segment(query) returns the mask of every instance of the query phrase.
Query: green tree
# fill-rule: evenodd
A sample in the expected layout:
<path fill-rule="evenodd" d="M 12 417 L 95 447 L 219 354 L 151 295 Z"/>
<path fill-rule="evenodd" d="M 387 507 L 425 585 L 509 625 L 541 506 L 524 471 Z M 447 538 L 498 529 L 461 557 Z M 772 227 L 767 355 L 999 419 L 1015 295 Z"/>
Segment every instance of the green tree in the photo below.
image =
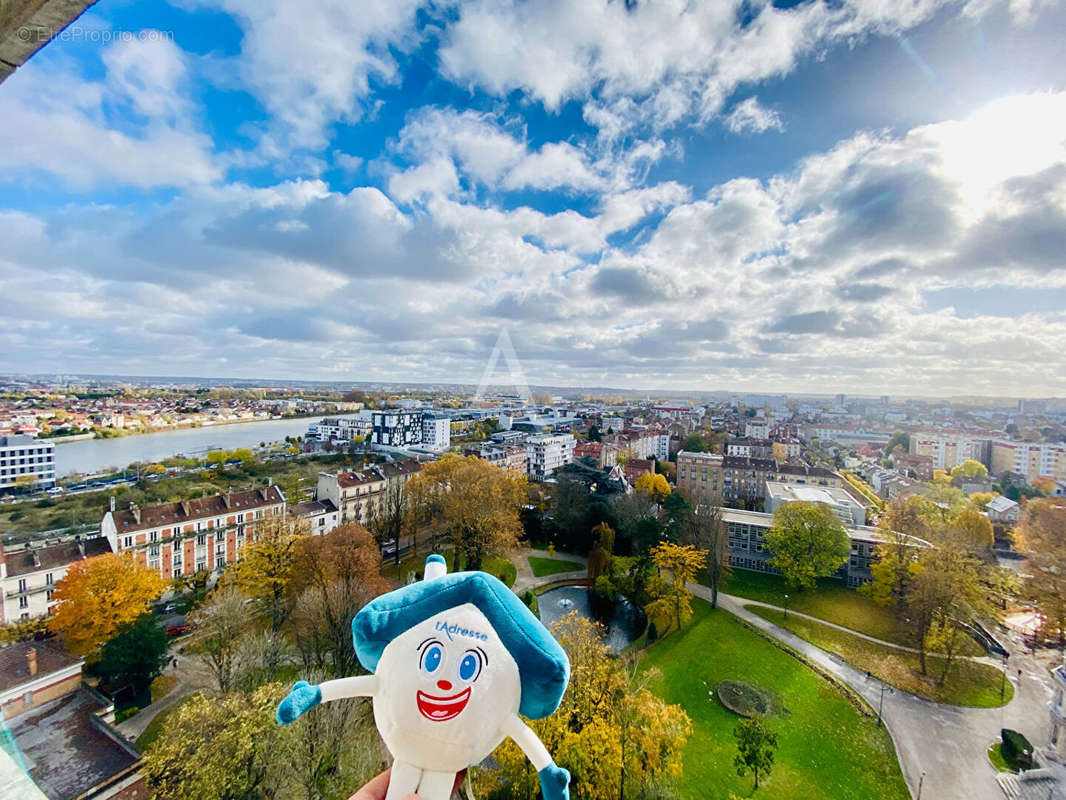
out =
<path fill-rule="evenodd" d="M 98 660 L 92 670 L 113 685 L 129 685 L 137 697 L 142 698 L 149 693 L 149 688 L 153 680 L 160 675 L 169 658 L 167 637 L 151 614 L 142 614 L 133 621 L 120 627 L 115 635 L 101 646 Z"/>
<path fill-rule="evenodd" d="M 802 588 L 814 588 L 817 578 L 833 575 L 847 560 L 850 552 L 850 543 L 844 526 L 829 507 L 823 504 L 798 501 L 780 505 L 774 513 L 772 527 L 766 532 L 766 543 L 772 555 L 768 563 L 780 571 L 790 585 Z"/>
<path fill-rule="evenodd" d="M 910 445 L 910 437 L 908 433 L 904 431 L 897 430 L 890 438 L 885 448 L 885 453 L 889 455 L 893 454 L 897 447 L 901 448 L 901 451 L 905 453 L 909 451 Z"/>
<path fill-rule="evenodd" d="M 699 433 L 692 433 L 685 437 L 683 441 L 680 449 L 689 452 L 709 452 L 711 448 L 705 436 Z"/>
<path fill-rule="evenodd" d="M 982 480 L 987 479 L 989 473 L 987 467 L 979 461 L 972 459 L 966 459 L 962 463 L 955 466 L 951 469 L 950 474 L 952 478 L 961 478 Z"/>
<path fill-rule="evenodd" d="M 753 773 L 755 790 L 759 787 L 760 775 L 764 778 L 768 776 L 773 767 L 775 755 L 778 745 L 777 735 L 763 719 L 756 717 L 740 720 L 736 726 L 733 733 L 737 746 L 737 754 L 734 759 L 734 765 L 739 776 L 744 777 L 749 771 Z"/>

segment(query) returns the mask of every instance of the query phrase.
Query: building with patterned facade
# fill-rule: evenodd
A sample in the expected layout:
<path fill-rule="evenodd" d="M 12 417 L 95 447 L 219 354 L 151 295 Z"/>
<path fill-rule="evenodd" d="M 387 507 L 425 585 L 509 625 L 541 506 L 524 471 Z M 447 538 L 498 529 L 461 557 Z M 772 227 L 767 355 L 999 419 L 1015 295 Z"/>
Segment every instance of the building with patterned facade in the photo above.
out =
<path fill-rule="evenodd" d="M 102 517 L 101 532 L 115 552 L 131 552 L 140 561 L 167 578 L 192 575 L 196 572 L 219 570 L 238 559 L 245 544 L 254 539 L 255 524 L 264 519 L 285 516 L 286 502 L 277 485 L 141 508 L 131 503 L 127 509 L 111 509 Z"/>

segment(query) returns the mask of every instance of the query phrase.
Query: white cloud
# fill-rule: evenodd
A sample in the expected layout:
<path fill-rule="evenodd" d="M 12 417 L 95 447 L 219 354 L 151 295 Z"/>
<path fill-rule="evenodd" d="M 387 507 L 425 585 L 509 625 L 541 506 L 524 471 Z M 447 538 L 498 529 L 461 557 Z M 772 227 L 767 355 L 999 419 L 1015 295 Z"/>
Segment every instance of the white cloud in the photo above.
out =
<path fill-rule="evenodd" d="M 785 129 L 784 123 L 777 111 L 763 106 L 758 102 L 757 96 L 752 96 L 735 105 L 725 118 L 726 127 L 731 131 L 738 134 L 750 132 L 758 134 L 770 129 L 781 131 Z"/>

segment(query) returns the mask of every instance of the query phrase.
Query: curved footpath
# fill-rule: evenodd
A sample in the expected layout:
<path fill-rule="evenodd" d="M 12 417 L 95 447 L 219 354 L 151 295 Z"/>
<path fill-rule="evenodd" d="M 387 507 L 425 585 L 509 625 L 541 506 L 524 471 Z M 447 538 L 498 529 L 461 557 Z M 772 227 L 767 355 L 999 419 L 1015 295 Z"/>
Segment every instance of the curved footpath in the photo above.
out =
<path fill-rule="evenodd" d="M 901 690 L 891 690 L 884 693 L 883 719 L 894 741 L 904 776 L 915 798 L 922 784 L 922 797 L 931 800 L 1003 800 L 1004 796 L 995 779 L 996 772 L 986 759 L 987 746 L 998 739 L 1002 726 L 1022 730 L 1038 747 L 1047 742 L 1049 731 L 1048 705 L 1052 691 L 1046 667 L 1020 649 L 1010 659 L 1011 682 L 1015 684 L 1015 695 L 1010 703 L 1000 708 L 984 709 L 945 705 L 922 699 Z M 876 712 L 881 700 L 881 682 L 783 628 L 744 608 L 751 601 L 719 592 L 718 598 L 720 607 L 785 644 L 844 682 L 864 698 Z M 712 592 L 706 587 L 690 583 L 689 588 L 697 596 L 709 601 Z"/>
<path fill-rule="evenodd" d="M 520 596 L 526 591 L 550 583 L 561 581 L 581 579 L 587 577 L 587 558 L 566 553 L 557 552 L 552 556 L 548 556 L 547 551 L 528 548 L 514 553 L 512 560 L 516 567 L 516 577 L 512 589 L 514 593 Z M 553 558 L 581 563 L 584 567 L 578 571 L 559 573 L 538 577 L 534 576 L 528 561 L 530 556 L 545 558 Z"/>

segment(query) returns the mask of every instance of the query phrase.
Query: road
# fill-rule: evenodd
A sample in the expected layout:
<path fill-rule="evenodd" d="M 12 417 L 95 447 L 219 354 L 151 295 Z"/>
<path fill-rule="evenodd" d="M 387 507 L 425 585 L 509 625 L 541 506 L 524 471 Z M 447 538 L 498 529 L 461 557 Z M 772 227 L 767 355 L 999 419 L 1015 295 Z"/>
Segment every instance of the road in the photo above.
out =
<path fill-rule="evenodd" d="M 889 690 L 884 693 L 883 718 L 894 741 L 904 776 L 915 798 L 921 784 L 922 798 L 929 800 L 1003 800 L 1004 796 L 995 780 L 995 771 L 986 758 L 987 747 L 998 739 L 1002 726 L 1020 730 L 1038 747 L 1047 743 L 1049 732 L 1048 704 L 1052 691 L 1048 671 L 1051 655 L 1034 657 L 1018 649 L 1010 659 L 1011 682 L 1015 684 L 1015 697 L 1004 707 L 993 709 L 968 708 L 934 703 L 900 690 Z M 858 693 L 876 710 L 880 704 L 883 684 L 842 660 L 744 608 L 753 601 L 720 593 L 719 606 L 787 645 L 821 668 L 839 678 Z M 710 589 L 690 583 L 692 592 L 705 600 L 710 600 Z"/>

